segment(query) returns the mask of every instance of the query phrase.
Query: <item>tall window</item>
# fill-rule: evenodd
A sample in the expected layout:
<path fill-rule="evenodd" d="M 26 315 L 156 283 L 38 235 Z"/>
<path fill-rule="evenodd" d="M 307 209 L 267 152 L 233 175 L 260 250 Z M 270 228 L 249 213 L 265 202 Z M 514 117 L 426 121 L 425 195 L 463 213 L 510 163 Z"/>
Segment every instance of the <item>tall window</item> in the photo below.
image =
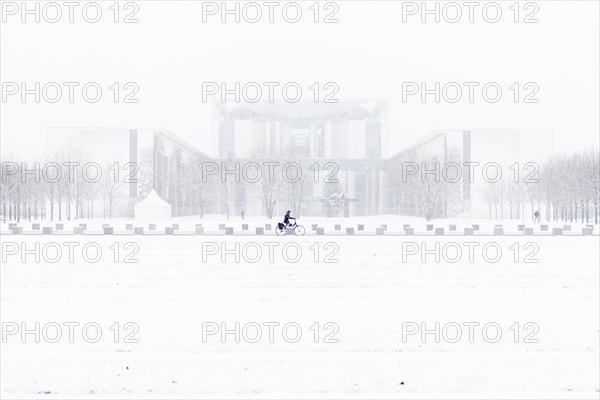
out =
<path fill-rule="evenodd" d="M 321 123 L 316 129 L 315 142 L 315 156 L 318 158 L 324 158 L 325 140 L 325 136 L 324 129 Z"/>
<path fill-rule="evenodd" d="M 376 159 L 380 158 L 381 154 L 381 129 L 379 121 L 371 120 L 367 122 L 366 130 L 367 128 L 366 137 L 366 155 L 367 159 Z"/>
<path fill-rule="evenodd" d="M 296 157 L 306 158 L 310 157 L 310 133 L 309 129 L 291 129 L 291 138 L 292 154 Z"/>
<path fill-rule="evenodd" d="M 234 153 L 234 129 L 232 121 L 222 121 L 220 128 L 220 156 L 223 158 L 229 158 L 233 157 Z"/>

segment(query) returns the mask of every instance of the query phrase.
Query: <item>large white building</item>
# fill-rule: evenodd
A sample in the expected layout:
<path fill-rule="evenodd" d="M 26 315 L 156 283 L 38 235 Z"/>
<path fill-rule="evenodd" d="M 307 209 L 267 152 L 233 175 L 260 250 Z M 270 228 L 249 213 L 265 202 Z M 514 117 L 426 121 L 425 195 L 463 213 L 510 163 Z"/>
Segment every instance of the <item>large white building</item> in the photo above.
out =
<path fill-rule="evenodd" d="M 382 138 L 387 134 L 388 120 L 388 109 L 386 101 L 358 100 L 348 100 L 330 104 L 319 104 L 309 101 L 293 103 L 229 104 L 215 103 L 215 120 L 217 120 L 221 160 L 243 163 L 261 161 L 300 162 L 307 168 L 317 165 L 320 171 L 318 179 L 306 180 L 303 190 L 302 212 L 312 215 L 371 215 L 380 213 L 382 165 L 381 154 Z M 248 215 L 263 215 L 264 206 L 254 187 L 245 187 L 237 193 L 233 207 L 237 211 L 244 209 Z M 284 192 L 276 207 L 278 214 L 293 206 L 294 201 L 287 198 Z M 349 201 L 333 206 L 329 201 L 330 196 L 343 194 Z M 334 170 L 337 183 L 333 183 L 326 177 Z"/>
<path fill-rule="evenodd" d="M 495 164 L 505 176 L 522 182 L 529 178 L 537 178 L 537 169 L 553 151 L 553 132 L 548 130 L 444 130 L 436 131 L 388 159 L 381 159 L 382 144 L 387 133 L 387 104 L 382 101 L 346 101 L 327 105 L 310 103 L 286 104 L 217 105 L 215 117 L 220 146 L 218 158 L 211 158 L 167 131 L 120 128 L 48 128 L 46 138 L 47 155 L 62 151 L 67 142 L 83 151 L 82 158 L 107 166 L 118 162 L 120 169 L 134 163 L 136 182 L 127 183 L 123 203 L 124 215 L 133 216 L 133 205 L 154 189 L 158 195 L 172 206 L 173 216 L 194 215 L 208 213 L 239 215 L 242 210 L 248 215 L 265 216 L 265 198 L 261 184 L 248 184 L 243 180 L 234 185 L 223 184 L 223 169 L 241 169 L 247 163 L 298 162 L 311 177 L 302 182 L 300 202 L 297 187 L 283 185 L 277 195 L 273 213 L 278 215 L 291 208 L 295 214 L 325 216 L 396 214 L 423 216 L 423 207 L 415 197 L 415 186 L 405 185 L 403 172 L 417 164 L 419 173 L 437 163 L 441 178 L 447 172 L 456 173 L 451 164 L 460 166 L 460 179 L 452 185 L 435 209 L 433 217 L 487 217 L 492 212 L 488 196 L 490 177 L 495 178 Z M 203 185 L 200 178 L 204 162 L 217 165 L 221 172 L 212 177 L 211 185 Z M 343 194 L 344 201 L 331 201 L 332 196 L 338 198 Z M 499 213 L 509 212 L 503 203 Z"/>

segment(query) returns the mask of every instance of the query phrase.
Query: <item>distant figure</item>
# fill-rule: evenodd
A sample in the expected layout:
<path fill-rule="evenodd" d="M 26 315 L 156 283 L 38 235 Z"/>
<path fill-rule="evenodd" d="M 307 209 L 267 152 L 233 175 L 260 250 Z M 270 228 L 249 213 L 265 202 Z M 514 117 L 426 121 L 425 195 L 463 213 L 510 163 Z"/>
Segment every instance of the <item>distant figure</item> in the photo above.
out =
<path fill-rule="evenodd" d="M 534 213 L 534 223 L 539 223 L 541 221 L 540 214 L 538 210 L 537 209 Z"/>
<path fill-rule="evenodd" d="M 243 221 L 244 219 L 244 213 L 245 215 L 243 208 L 241 211 L 241 217 Z"/>
<path fill-rule="evenodd" d="M 290 215 L 291 211 L 289 210 L 287 210 L 285 216 L 284 215 L 284 220 L 283 222 L 285 226 L 290 226 L 291 224 L 290 220 L 294 220 L 295 223 L 296 219 Z"/>

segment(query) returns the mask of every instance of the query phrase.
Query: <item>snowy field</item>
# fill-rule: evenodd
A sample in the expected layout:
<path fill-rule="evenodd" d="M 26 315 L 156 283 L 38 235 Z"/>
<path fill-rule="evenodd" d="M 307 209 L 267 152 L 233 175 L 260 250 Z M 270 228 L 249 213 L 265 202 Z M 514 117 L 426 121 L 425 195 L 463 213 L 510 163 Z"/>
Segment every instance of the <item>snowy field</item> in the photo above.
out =
<path fill-rule="evenodd" d="M 1 295 L 2 339 L 1 377 L 3 398 L 327 398 L 581 398 L 598 399 L 599 395 L 599 236 L 557 237 L 398 237 L 374 236 L 370 237 L 150 236 L 51 236 L 7 235 L 2 238 Z"/>

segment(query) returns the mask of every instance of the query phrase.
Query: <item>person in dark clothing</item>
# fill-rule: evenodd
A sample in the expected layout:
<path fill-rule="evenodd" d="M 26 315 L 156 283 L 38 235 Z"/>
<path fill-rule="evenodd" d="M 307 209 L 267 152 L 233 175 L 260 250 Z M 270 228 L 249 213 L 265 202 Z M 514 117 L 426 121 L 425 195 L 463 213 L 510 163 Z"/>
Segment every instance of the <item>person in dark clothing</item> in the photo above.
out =
<path fill-rule="evenodd" d="M 290 215 L 291 211 L 289 210 L 288 209 L 284 217 L 284 222 L 285 226 L 289 226 L 292 225 L 290 221 L 290 220 L 294 220 L 294 224 L 296 220 L 296 219 Z"/>
<path fill-rule="evenodd" d="M 534 221 L 535 223 L 539 223 L 541 221 L 540 214 L 538 210 L 537 209 L 534 213 Z"/>

